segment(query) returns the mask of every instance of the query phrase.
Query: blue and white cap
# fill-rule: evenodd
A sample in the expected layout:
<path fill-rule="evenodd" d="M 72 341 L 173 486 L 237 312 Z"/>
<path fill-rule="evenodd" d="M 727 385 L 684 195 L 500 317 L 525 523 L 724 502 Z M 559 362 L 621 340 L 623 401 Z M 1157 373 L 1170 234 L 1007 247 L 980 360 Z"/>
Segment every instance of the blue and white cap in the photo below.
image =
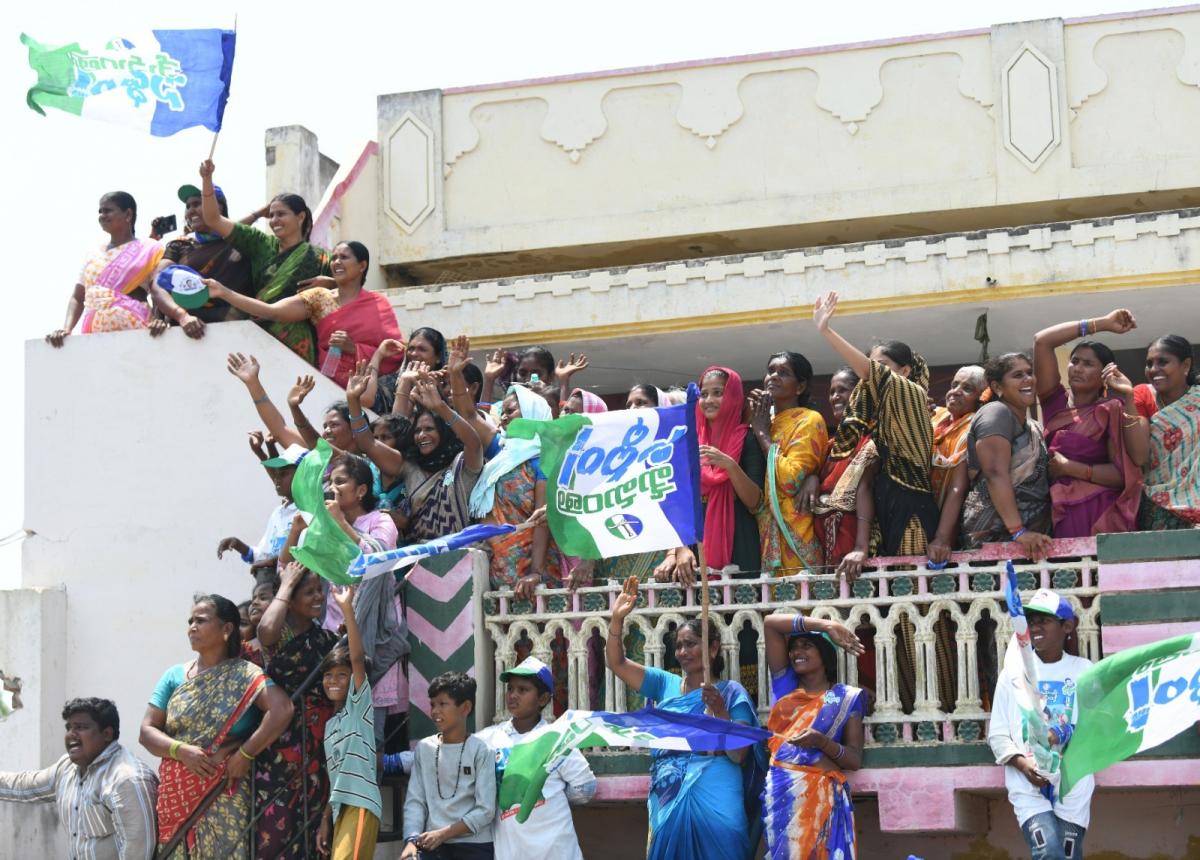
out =
<path fill-rule="evenodd" d="M 169 265 L 156 276 L 155 283 L 171 295 L 176 304 L 185 309 L 191 310 L 201 307 L 209 301 L 209 293 L 200 273 L 189 267 L 181 265 Z"/>
<path fill-rule="evenodd" d="M 513 677 L 528 677 L 535 678 L 542 682 L 550 693 L 554 693 L 554 683 L 551 669 L 542 661 L 534 657 L 530 656 L 515 667 L 500 674 L 500 679 L 503 683 Z"/>
<path fill-rule="evenodd" d="M 1026 613 L 1035 612 L 1054 616 L 1064 621 L 1075 619 L 1075 613 L 1069 602 L 1053 590 L 1043 588 L 1038 590 L 1029 601 L 1024 603 L 1024 609 Z"/>

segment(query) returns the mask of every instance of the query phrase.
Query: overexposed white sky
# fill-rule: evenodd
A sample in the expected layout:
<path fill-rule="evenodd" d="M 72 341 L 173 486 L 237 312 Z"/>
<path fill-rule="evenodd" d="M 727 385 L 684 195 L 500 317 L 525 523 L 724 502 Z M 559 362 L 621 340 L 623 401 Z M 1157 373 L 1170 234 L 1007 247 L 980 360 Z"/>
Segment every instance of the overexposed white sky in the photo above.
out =
<path fill-rule="evenodd" d="M 0 224 L 9 240 L 5 303 L 0 314 L 0 400 L 8 417 L 0 423 L 0 449 L 12 453 L 0 476 L 0 537 L 22 526 L 23 462 L 24 343 L 61 325 L 67 300 L 85 254 L 104 239 L 95 222 L 96 201 L 106 190 L 127 190 L 138 200 L 141 236 L 154 216 L 181 212 L 173 191 L 184 182 L 194 182 L 199 161 L 207 155 L 212 135 L 195 128 L 165 139 L 52 111 L 44 118 L 25 107 L 25 93 L 34 78 L 18 35 L 23 31 L 44 44 L 62 44 L 95 35 L 114 38 L 124 30 L 231 27 L 237 14 L 238 42 L 231 95 L 215 160 L 235 217 L 262 204 L 264 193 L 264 129 L 300 123 L 318 134 L 322 151 L 341 163 L 352 159 L 376 132 L 376 95 L 383 93 L 440 88 L 967 29 L 1034 18 L 1090 16 L 1137 9 L 1137 0 L 976 0 L 970 3 L 843 0 L 838 3 L 707 0 L 607 0 L 601 3 L 568 3 L 543 0 L 431 2 L 280 2 L 184 4 L 127 0 L 117 4 L 75 1 L 7 5 L 2 14 L 3 97 L 0 101 L 7 194 L 0 208 Z M 0 587 L 15 587 L 20 546 L 0 547 Z M 101 487 L 60 489 L 93 494 L 103 504 Z M 114 401 L 137 394 L 114 392 Z M 107 442 L 120 445 L 119 432 Z"/>

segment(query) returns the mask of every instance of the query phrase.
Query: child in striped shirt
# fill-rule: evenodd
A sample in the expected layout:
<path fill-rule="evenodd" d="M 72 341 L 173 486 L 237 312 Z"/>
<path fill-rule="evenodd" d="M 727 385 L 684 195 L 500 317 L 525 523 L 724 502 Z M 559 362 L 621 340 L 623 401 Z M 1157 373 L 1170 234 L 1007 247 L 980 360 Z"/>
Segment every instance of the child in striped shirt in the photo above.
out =
<path fill-rule="evenodd" d="M 349 648 L 339 643 L 326 657 L 321 666 L 324 692 L 339 710 L 326 724 L 324 742 L 331 795 L 317 837 L 318 850 L 323 854 L 332 853 L 332 860 L 369 860 L 373 857 L 382 815 L 381 795 L 378 786 L 372 693 L 361 636 L 353 611 L 353 586 L 332 587 L 329 593 L 343 611 Z"/>

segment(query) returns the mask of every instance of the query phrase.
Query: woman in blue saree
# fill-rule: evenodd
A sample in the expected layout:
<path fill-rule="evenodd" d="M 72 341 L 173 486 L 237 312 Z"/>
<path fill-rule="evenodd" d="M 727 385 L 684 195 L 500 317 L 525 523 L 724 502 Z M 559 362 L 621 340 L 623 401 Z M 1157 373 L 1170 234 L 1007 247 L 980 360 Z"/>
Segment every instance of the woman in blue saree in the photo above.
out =
<path fill-rule="evenodd" d="M 751 841 L 742 761 L 755 753 L 744 749 L 711 754 L 654 750 L 648 801 L 650 829 L 647 846 L 647 860 L 749 860 L 758 840 Z M 708 713 L 718 718 L 758 727 L 759 723 L 752 700 L 741 685 L 731 680 L 705 684 L 700 619 L 692 619 L 679 628 L 674 651 L 683 677 L 625 659 L 622 624 L 637 602 L 638 580 L 630 576 L 615 604 L 606 644 L 608 668 L 631 689 L 636 690 L 662 710 L 697 714 Z M 709 642 L 711 672 L 715 677 L 721 673 L 720 639 L 710 621 Z"/>

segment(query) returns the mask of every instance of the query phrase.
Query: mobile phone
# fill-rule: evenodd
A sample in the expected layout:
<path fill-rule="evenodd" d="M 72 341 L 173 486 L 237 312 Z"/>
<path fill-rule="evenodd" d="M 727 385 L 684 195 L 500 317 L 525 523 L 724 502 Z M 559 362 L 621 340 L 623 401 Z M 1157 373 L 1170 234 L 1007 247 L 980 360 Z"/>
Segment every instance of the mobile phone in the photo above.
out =
<path fill-rule="evenodd" d="M 327 501 L 331 501 L 335 499 L 335 495 L 332 490 L 324 491 L 324 499 Z"/>
<path fill-rule="evenodd" d="M 153 224 L 157 229 L 158 235 L 166 235 L 177 231 L 177 218 L 173 213 L 172 215 L 160 216 L 154 219 Z"/>

